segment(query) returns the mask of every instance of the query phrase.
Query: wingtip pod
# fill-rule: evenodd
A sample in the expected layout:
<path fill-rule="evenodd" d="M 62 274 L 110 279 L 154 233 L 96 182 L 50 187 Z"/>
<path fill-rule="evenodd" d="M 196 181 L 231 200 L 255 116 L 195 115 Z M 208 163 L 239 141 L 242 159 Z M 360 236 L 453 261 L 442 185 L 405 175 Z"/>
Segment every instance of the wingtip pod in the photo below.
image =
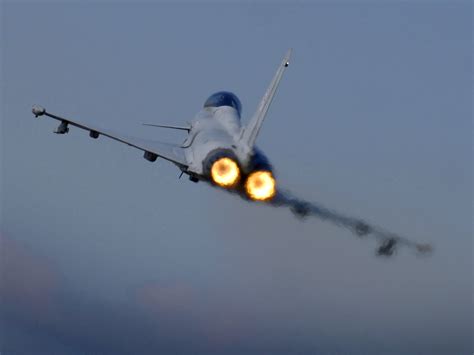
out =
<path fill-rule="evenodd" d="M 32 113 L 37 117 L 44 115 L 45 111 L 46 112 L 45 108 L 39 105 L 33 105 L 32 109 Z"/>

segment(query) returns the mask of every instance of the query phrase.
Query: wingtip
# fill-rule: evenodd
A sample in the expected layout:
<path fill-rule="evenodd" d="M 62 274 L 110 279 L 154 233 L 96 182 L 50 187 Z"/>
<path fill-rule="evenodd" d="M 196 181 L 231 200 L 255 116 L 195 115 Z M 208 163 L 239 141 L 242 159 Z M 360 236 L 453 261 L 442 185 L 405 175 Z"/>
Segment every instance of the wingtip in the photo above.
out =
<path fill-rule="evenodd" d="M 32 112 L 35 116 L 36 117 L 44 115 L 46 111 L 45 108 L 39 105 L 33 105 L 32 110 Z"/>

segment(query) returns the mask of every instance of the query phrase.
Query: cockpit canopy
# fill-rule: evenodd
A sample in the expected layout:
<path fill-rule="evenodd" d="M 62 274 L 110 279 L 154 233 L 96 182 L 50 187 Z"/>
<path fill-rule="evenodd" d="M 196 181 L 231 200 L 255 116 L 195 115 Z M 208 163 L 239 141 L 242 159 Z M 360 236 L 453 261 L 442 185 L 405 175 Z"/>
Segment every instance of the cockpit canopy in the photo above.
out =
<path fill-rule="evenodd" d="M 210 107 L 214 107 L 229 106 L 235 108 L 240 116 L 242 108 L 241 103 L 237 96 L 233 93 L 224 91 L 220 91 L 213 94 L 206 100 L 204 104 L 204 108 Z"/>

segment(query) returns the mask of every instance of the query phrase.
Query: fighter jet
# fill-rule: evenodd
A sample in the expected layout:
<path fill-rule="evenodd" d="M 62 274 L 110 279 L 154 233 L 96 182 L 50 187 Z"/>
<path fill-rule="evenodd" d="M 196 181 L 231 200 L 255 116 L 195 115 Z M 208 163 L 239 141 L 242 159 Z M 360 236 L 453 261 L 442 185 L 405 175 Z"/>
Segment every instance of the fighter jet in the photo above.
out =
<path fill-rule="evenodd" d="M 241 117 L 242 107 L 239 98 L 233 93 L 226 91 L 215 92 L 204 103 L 203 107 L 196 115 L 193 121 L 187 126 L 178 126 L 151 124 L 146 125 L 186 131 L 188 135 L 182 144 L 172 144 L 149 140 L 133 138 L 107 130 L 73 119 L 63 117 L 50 113 L 44 108 L 38 105 L 34 105 L 32 111 L 36 117 L 47 116 L 60 122 L 54 133 L 59 134 L 67 134 L 70 126 L 81 128 L 89 132 L 89 136 L 94 139 L 104 136 L 126 144 L 144 152 L 143 158 L 153 163 L 159 157 L 174 164 L 181 170 L 181 174 L 187 174 L 192 182 L 204 181 L 236 193 L 247 199 L 265 201 L 272 199 L 276 192 L 276 184 L 272 169 L 268 159 L 255 145 L 256 140 L 285 70 L 289 65 L 291 53 L 291 48 L 285 55 L 255 112 L 246 125 L 242 123 Z"/>
<path fill-rule="evenodd" d="M 188 135 L 182 144 L 172 144 L 130 137 L 107 130 L 73 119 L 63 117 L 50 113 L 40 106 L 34 105 L 32 111 L 36 117 L 47 116 L 60 122 L 54 134 L 67 134 L 70 126 L 88 131 L 91 138 L 95 139 L 104 136 L 136 148 L 144 152 L 143 157 L 151 163 L 161 158 L 174 164 L 181 170 L 181 175 L 186 174 L 192 182 L 203 181 L 238 195 L 247 200 L 264 202 L 275 207 L 288 207 L 298 218 L 303 219 L 309 216 L 314 216 L 351 230 L 355 235 L 362 237 L 370 234 L 382 243 L 377 251 L 378 255 L 392 255 L 396 245 L 403 245 L 414 248 L 420 253 L 431 253 L 431 245 L 415 243 L 403 237 L 367 223 L 360 219 L 349 217 L 318 204 L 296 198 L 289 192 L 277 187 L 272 166 L 264 153 L 254 145 L 285 70 L 289 65 L 291 49 L 289 49 L 277 69 L 271 82 L 258 105 L 256 111 L 246 124 L 242 123 L 241 115 L 242 109 L 241 102 L 235 94 L 227 91 L 216 92 L 205 101 L 203 107 L 189 125 L 182 126 L 155 124 L 145 124 L 149 126 L 186 131 Z"/>

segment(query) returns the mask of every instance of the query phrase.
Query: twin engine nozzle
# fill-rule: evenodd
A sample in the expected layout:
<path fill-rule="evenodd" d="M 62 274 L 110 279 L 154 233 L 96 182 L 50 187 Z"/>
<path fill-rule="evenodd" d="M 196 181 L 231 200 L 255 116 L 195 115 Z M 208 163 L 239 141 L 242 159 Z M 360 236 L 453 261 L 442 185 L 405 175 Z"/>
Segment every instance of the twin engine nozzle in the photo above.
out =
<path fill-rule="evenodd" d="M 245 176 L 245 183 L 241 185 L 241 170 L 236 160 L 227 156 L 223 156 L 214 160 L 210 168 L 210 177 L 213 183 L 221 187 L 229 189 L 243 187 L 245 192 L 250 199 L 262 201 L 270 200 L 276 194 L 276 183 L 271 171 L 267 170 L 256 170 Z"/>
<path fill-rule="evenodd" d="M 222 187 L 229 188 L 234 187 L 239 182 L 240 178 L 240 169 L 236 161 L 228 157 L 223 157 L 216 160 L 211 166 L 210 175 L 213 182 Z"/>

